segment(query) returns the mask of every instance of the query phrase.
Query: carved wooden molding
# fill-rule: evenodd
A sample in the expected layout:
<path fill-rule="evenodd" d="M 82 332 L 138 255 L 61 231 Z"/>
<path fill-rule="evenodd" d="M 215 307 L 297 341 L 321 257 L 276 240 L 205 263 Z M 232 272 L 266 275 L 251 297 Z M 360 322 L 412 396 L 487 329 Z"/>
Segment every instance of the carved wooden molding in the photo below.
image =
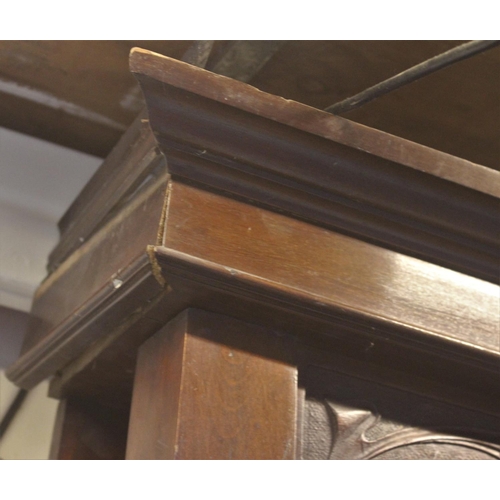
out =
<path fill-rule="evenodd" d="M 484 373 L 496 374 L 499 354 L 495 338 L 496 320 L 494 314 L 498 289 L 495 285 L 360 241 L 277 213 L 172 180 L 168 187 L 163 220 L 161 214 L 165 185 L 161 184 L 136 202 L 127 219 L 119 217 L 109 234 L 118 236 L 99 240 L 101 233 L 97 233 L 72 260 L 60 267 L 39 290 L 34 311 L 47 321 L 32 333 L 31 345 L 9 372 L 9 377 L 26 388 L 63 367 L 82 354 L 99 338 L 108 335 L 112 338 L 131 310 L 147 308 L 150 300 L 163 293 L 156 317 L 158 322 L 166 321 L 181 310 L 192 305 L 262 323 L 275 322 L 284 330 L 291 329 L 310 338 L 327 334 L 337 339 L 337 344 L 360 355 L 376 344 L 375 352 L 384 353 L 387 346 L 393 345 L 419 356 L 432 354 L 434 362 L 439 358 Z M 111 285 L 119 267 L 113 247 L 128 252 L 128 266 L 140 255 L 143 272 L 140 280 L 123 284 L 115 291 Z M 95 276 L 86 274 L 94 255 L 105 265 Z M 75 281 L 80 284 L 62 305 L 56 299 L 75 286 Z M 151 249 L 152 262 L 146 254 L 146 245 L 156 239 L 159 244 Z M 144 227 L 148 230 L 139 239 L 136 233 Z M 144 223 L 145 214 L 152 219 L 151 227 Z M 386 364 L 391 362 L 388 355 L 380 354 Z M 131 341 L 129 349 L 132 354 L 137 346 Z M 154 207 L 153 214 L 143 208 L 149 206 Z M 132 331 L 135 327 L 131 323 L 125 331 Z M 108 332 L 102 330 L 102 324 L 107 324 Z M 151 196 L 159 198 L 150 205 Z M 160 238 L 155 236 L 159 226 Z"/>
<path fill-rule="evenodd" d="M 105 198 L 117 181 L 99 189 L 99 206 L 92 223 L 63 223 L 68 238 L 65 253 L 75 242 L 71 227 L 80 227 L 92 235 L 51 274 L 37 292 L 32 315 L 42 322 L 33 328 L 21 357 L 9 371 L 10 379 L 26 388 L 48 376 L 56 374 L 60 387 L 91 366 L 91 359 L 103 359 L 107 367 L 120 363 L 119 356 L 133 359 L 138 346 L 158 327 L 186 307 L 196 307 L 276 327 L 314 343 L 321 337 L 336 338 L 335 349 L 358 360 L 373 354 L 372 362 L 390 365 L 403 352 L 423 361 L 421 371 L 444 360 L 456 372 L 465 366 L 478 376 L 468 388 L 471 392 L 483 380 L 498 375 L 497 286 L 479 278 L 492 279 L 497 263 L 496 185 L 500 174 L 308 107 L 259 92 L 251 87 L 151 53 L 134 51 L 130 62 L 145 90 L 152 127 L 166 155 L 173 174 L 166 194 L 166 175 L 122 204 L 139 177 L 133 166 L 138 164 L 141 176 L 161 154 L 152 146 L 150 132 L 138 142 L 145 157 L 135 158 L 134 147 L 124 153 L 126 186 L 107 206 Z M 135 328 L 145 310 L 154 326 Z M 93 196 L 73 207 L 82 216 Z M 125 364 L 115 379 L 128 381 Z M 121 207 L 110 220 L 105 219 L 117 206 Z M 114 341 L 123 349 L 116 354 Z"/>
<path fill-rule="evenodd" d="M 261 204 L 387 247 L 496 282 L 497 278 L 497 257 L 500 252 L 497 224 L 498 198 L 500 194 L 500 173 L 472 163 L 349 121 L 295 102 L 261 92 L 250 86 L 160 55 L 135 48 L 131 54 L 130 64 L 140 83 L 146 98 L 151 126 L 168 161 L 171 173 L 235 195 L 251 199 Z"/>
<path fill-rule="evenodd" d="M 149 256 L 146 251 L 147 245 L 157 240 L 157 234 L 163 208 L 166 180 L 165 175 L 138 195 L 65 261 L 56 271 L 51 274 L 37 290 L 31 314 L 32 322 L 25 339 L 21 356 L 7 371 L 7 376 L 15 383 L 25 388 L 29 388 L 59 370 L 81 354 L 93 343 L 111 333 L 137 310 L 147 309 L 149 302 L 163 290 L 154 276 Z"/>
<path fill-rule="evenodd" d="M 59 221 L 60 240 L 49 256 L 48 271 L 54 271 L 71 253 L 75 251 L 108 221 L 149 176 L 153 178 L 163 175 L 166 169 L 166 162 L 158 147 L 147 120 L 147 114 L 144 109 L 121 138 L 95 174 Z"/>
<path fill-rule="evenodd" d="M 453 434 L 464 429 L 428 429 L 404 426 L 377 438 L 368 438 L 367 433 L 379 424 L 380 418 L 375 409 L 360 409 L 347 404 L 332 403 L 326 400 L 323 403 L 329 415 L 332 428 L 332 440 L 329 458 L 333 460 L 344 459 L 374 459 L 394 450 L 423 444 L 448 445 L 475 451 L 498 460 L 500 456 L 500 445 L 478 439 L 473 439 Z M 428 456 L 424 451 L 422 459 L 439 458 L 433 455 L 439 447 L 434 446 Z M 466 452 L 462 458 L 468 458 Z M 456 453 L 458 458 L 461 453 Z"/>
<path fill-rule="evenodd" d="M 165 280 L 169 282 L 178 277 L 293 312 L 339 324 L 350 325 L 365 334 L 376 333 L 375 337 L 394 340 L 414 349 L 430 348 L 446 357 L 459 356 L 463 361 L 496 370 L 499 355 L 497 311 L 499 289 L 495 285 L 351 238 L 250 204 L 173 181 L 170 186 L 163 245 L 154 249 Z"/>
<path fill-rule="evenodd" d="M 152 300 L 162 291 L 152 274 L 148 257 L 145 253 L 128 267 L 110 277 L 109 281 L 78 308 L 24 354 L 8 369 L 7 376 L 16 384 L 25 388 L 31 388 L 39 382 L 52 375 L 84 351 L 92 343 L 104 337 L 110 342 L 121 332 L 120 324 L 127 326 L 147 310 L 147 302 Z M 105 327 L 109 324 L 113 324 L 113 331 L 107 331 Z"/>
<path fill-rule="evenodd" d="M 500 459 L 500 449 L 499 414 L 484 413 L 475 408 L 465 408 L 436 399 L 425 393 L 418 393 L 405 389 L 387 386 L 387 381 L 375 381 L 364 376 L 358 377 L 341 373 L 335 366 L 328 367 L 310 365 L 302 371 L 301 384 L 304 388 L 303 433 L 303 458 L 310 459 Z"/>

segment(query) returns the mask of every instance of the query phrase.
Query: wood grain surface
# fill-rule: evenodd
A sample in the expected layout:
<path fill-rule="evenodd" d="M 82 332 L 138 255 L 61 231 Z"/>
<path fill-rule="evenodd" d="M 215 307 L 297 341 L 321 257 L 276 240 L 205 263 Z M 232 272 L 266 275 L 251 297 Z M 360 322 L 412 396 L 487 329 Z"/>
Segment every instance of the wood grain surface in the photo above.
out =
<path fill-rule="evenodd" d="M 146 184 L 129 199 L 142 173 L 141 163 L 149 153 L 159 156 L 148 128 L 124 141 L 61 226 L 65 235 L 78 226 L 91 236 L 48 277 L 38 290 L 33 311 L 34 322 L 21 358 L 9 371 L 9 377 L 26 387 L 54 374 L 53 394 L 92 397 L 123 407 L 130 396 L 136 350 L 159 328 L 187 308 L 194 307 L 262 326 L 242 329 L 252 345 L 245 345 L 234 332 L 236 319 L 218 319 L 213 338 L 189 314 L 184 326 L 171 326 L 153 350 L 146 341 L 140 355 L 158 366 L 168 366 L 167 385 L 180 390 L 165 393 L 165 411 L 176 413 L 165 428 L 157 414 L 144 416 L 170 444 L 160 452 L 153 432 L 145 453 L 176 455 L 175 445 L 189 443 L 194 417 L 214 398 L 237 399 L 229 390 L 236 379 L 273 378 L 275 366 L 296 366 L 307 349 L 326 352 L 322 363 L 345 366 L 347 371 L 378 374 L 394 385 L 413 386 L 458 404 L 479 405 L 486 412 L 498 412 L 499 311 L 497 214 L 498 174 L 467 162 L 277 97 L 166 58 L 139 51 L 132 53 L 132 64 L 146 90 L 153 127 L 173 174 L 167 191 L 165 178 L 153 185 Z M 134 394 L 134 407 L 148 408 L 165 385 L 146 361 L 140 361 L 135 383 L 145 387 Z M 295 355 L 284 361 L 261 336 L 273 327 L 296 336 Z M 228 429 L 218 429 L 218 415 L 203 422 L 204 436 L 231 436 L 238 423 L 228 423 Z M 243 453 L 238 447 L 205 441 L 197 447 L 207 454 Z M 199 386 L 195 366 L 201 367 L 208 385 Z M 142 453 L 141 436 L 134 436 L 133 453 Z M 233 349 L 241 365 L 231 366 L 227 349 Z M 268 450 L 290 453 L 274 441 Z M 203 398 L 191 397 L 195 392 L 203 392 Z M 84 221 L 88 208 L 92 221 Z"/>
<path fill-rule="evenodd" d="M 171 183 L 163 247 L 196 259 L 200 268 L 215 265 L 228 284 L 248 281 L 289 296 L 290 303 L 294 299 L 307 301 L 307 307 L 348 316 L 356 315 L 407 330 L 401 340 L 410 342 L 412 337 L 425 342 L 446 341 L 451 349 L 465 346 L 475 351 L 499 355 L 499 287 L 490 283 L 362 242 L 289 217 L 180 183 Z"/>
<path fill-rule="evenodd" d="M 52 272 L 73 252 L 74 252 L 118 212 L 136 192 L 147 180 L 152 181 L 166 172 L 166 161 L 159 149 L 149 126 L 146 113 L 143 109 L 136 119 L 124 134 L 100 167 L 62 217 L 58 224 L 60 232 L 60 240 L 49 256 L 48 269 Z"/>
<path fill-rule="evenodd" d="M 127 323 L 129 317 L 139 313 L 162 289 L 153 275 L 146 249 L 152 242 L 156 241 L 163 208 L 165 188 L 167 180 L 165 175 L 140 193 L 64 262 L 61 266 L 46 279 L 36 292 L 31 313 L 31 319 L 20 358 L 8 369 L 8 376 L 19 385 L 31 387 L 70 362 L 97 340 L 104 337 L 121 324 Z"/>
<path fill-rule="evenodd" d="M 500 193 L 499 174 L 495 171 L 468 161 L 455 158 L 454 162 L 462 168 L 446 168 L 446 162 L 453 156 L 401 139 L 392 144 L 389 140 L 394 136 L 321 111 L 291 100 L 265 93 L 242 82 L 235 81 L 162 55 L 135 47 L 130 53 L 130 70 L 137 75 L 143 87 L 148 85 L 146 78 L 150 78 L 230 106 L 250 112 L 256 115 L 289 125 L 305 131 L 384 158 L 427 173 L 491 194 Z"/>
<path fill-rule="evenodd" d="M 140 350 L 134 387 L 127 448 L 127 459 L 290 459 L 295 457 L 296 447 L 297 394 L 296 369 L 287 363 L 286 337 L 280 337 L 272 331 L 222 316 L 191 309 L 183 313 L 145 343 Z M 280 360 L 269 356 L 279 356 Z"/>
<path fill-rule="evenodd" d="M 174 181 L 170 188 L 164 247 L 156 247 L 156 274 L 161 269 L 166 286 L 161 295 L 149 295 L 149 289 L 136 288 L 136 299 L 145 301 L 147 305 L 131 315 L 126 302 L 110 314 L 105 324 L 108 333 L 85 349 L 77 346 L 70 351 L 76 358 L 55 376 L 51 391 L 56 398 L 72 393 L 97 394 L 104 400 L 119 399 L 126 404 L 130 394 L 137 348 L 161 326 L 187 307 L 197 307 L 294 333 L 302 343 L 301 352 L 312 346 L 323 352 L 322 362 L 343 366 L 346 370 L 392 380 L 393 384 L 413 388 L 456 403 L 498 412 L 498 402 L 492 395 L 498 393 L 498 354 L 495 350 L 498 324 L 496 286 L 491 284 L 340 235 L 335 232 L 236 200 Z M 81 334 L 82 342 L 102 323 L 94 321 Z"/>
<path fill-rule="evenodd" d="M 36 330 L 36 339 L 42 338 L 105 284 L 111 282 L 116 272 L 124 268 L 132 261 L 138 257 L 145 254 L 146 246 L 156 240 L 159 223 L 163 206 L 166 182 L 165 177 L 126 206 L 121 213 L 106 225 L 58 268 L 56 272 L 52 273 L 37 290 L 35 295 L 32 316 L 42 323 L 42 327 Z M 29 334 L 23 352 L 35 343 Z M 57 308 L 53 307 L 57 302 Z"/>
<path fill-rule="evenodd" d="M 497 228 L 498 199 L 500 195 L 500 172 L 464 160 L 280 97 L 264 93 L 250 86 L 159 55 L 137 49 L 131 52 L 131 70 L 135 72 L 145 95 L 151 126 L 168 161 L 171 174 L 238 196 L 250 199 L 261 205 L 286 212 L 354 237 L 496 283 L 498 279 L 498 259 L 500 244 Z"/>

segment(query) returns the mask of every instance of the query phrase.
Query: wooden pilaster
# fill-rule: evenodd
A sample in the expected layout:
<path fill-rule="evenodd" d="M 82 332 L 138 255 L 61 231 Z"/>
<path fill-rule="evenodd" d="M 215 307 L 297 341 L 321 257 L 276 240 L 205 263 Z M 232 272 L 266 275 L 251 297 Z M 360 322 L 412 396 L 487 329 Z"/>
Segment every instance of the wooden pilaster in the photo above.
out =
<path fill-rule="evenodd" d="M 127 450 L 127 459 L 291 459 L 295 457 L 297 417 L 297 380 L 295 367 L 290 364 L 288 339 L 268 330 L 220 315 L 190 309 L 182 313 L 143 345 L 140 349 L 134 387 Z"/>

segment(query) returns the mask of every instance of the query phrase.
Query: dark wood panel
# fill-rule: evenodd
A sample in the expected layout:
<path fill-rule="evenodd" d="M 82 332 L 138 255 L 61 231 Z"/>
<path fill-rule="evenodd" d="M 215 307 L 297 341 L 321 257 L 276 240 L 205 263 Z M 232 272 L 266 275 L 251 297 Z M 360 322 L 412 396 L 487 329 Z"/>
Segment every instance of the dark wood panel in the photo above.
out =
<path fill-rule="evenodd" d="M 468 346 L 480 356 L 483 352 L 498 356 L 498 323 L 499 289 L 496 285 L 393 252 L 269 211 L 180 183 L 172 183 L 163 241 L 164 249 L 157 249 L 160 259 L 171 250 L 191 261 L 200 269 L 210 268 L 231 286 L 243 286 L 250 283 L 262 289 L 262 293 L 280 295 L 291 303 L 296 298 L 324 314 L 331 312 L 361 317 L 406 330 L 404 338 L 432 343 L 436 340 L 446 343 L 450 350 Z"/>
<path fill-rule="evenodd" d="M 288 364 L 275 358 L 287 359 L 287 339 L 265 329 L 229 318 L 191 309 L 183 313 L 144 344 L 140 349 L 133 396 L 127 451 L 127 459 L 288 459 L 295 458 L 297 406 L 296 370 Z"/>
<path fill-rule="evenodd" d="M 260 92 L 252 87 L 158 55 L 137 50 L 131 54 L 131 69 L 137 72 L 146 96 L 152 127 L 168 160 L 171 173 L 290 213 L 365 240 L 491 281 L 497 282 L 497 256 L 500 250 L 496 218 L 500 181 L 499 173 L 483 167 L 380 132 L 300 104 Z"/>
<path fill-rule="evenodd" d="M 343 218 L 342 209 L 377 219 L 380 229 L 390 225 L 391 238 L 415 230 L 432 233 L 435 249 L 447 240 L 449 256 L 469 249 L 471 262 L 496 264 L 496 198 L 474 190 L 469 173 L 486 172 L 478 165 L 451 181 L 386 158 L 387 150 L 400 161 L 443 161 L 451 176 L 454 167 L 471 164 L 403 142 L 389 143 L 394 139 L 352 124 L 331 132 L 328 120 L 339 120 L 296 103 L 288 103 L 233 82 L 181 65 L 175 78 L 199 77 L 197 90 L 214 93 L 215 101 L 156 82 L 150 105 L 155 112 L 161 112 L 166 91 L 171 102 L 168 126 L 165 114 L 157 116 L 159 136 L 174 171 L 167 213 L 162 212 L 166 185 L 143 186 L 125 206 L 120 205 L 128 196 L 121 192 L 110 209 L 112 220 L 79 248 L 41 285 L 34 310 L 47 322 L 34 327 L 23 356 L 9 372 L 10 378 L 27 387 L 54 373 L 53 395 L 99 392 L 99 398 L 120 407 L 130 394 L 136 350 L 157 328 L 188 307 L 199 307 L 295 334 L 303 344 L 325 346 L 343 358 L 382 367 L 407 374 L 411 372 L 428 381 L 435 377 L 443 381 L 438 393 L 456 384 L 449 398 L 470 405 L 478 401 L 486 411 L 498 411 L 497 400 L 486 394 L 498 394 L 498 286 L 338 233 L 328 218 Z M 113 190 L 104 187 L 94 201 L 104 207 Z M 74 211 L 80 218 L 92 204 L 91 197 Z M 331 177 L 331 161 L 338 160 L 342 168 Z M 410 195 L 410 205 L 399 207 L 406 195 Z M 233 100 L 230 107 L 222 102 L 227 94 Z M 373 149 L 363 152 L 363 140 Z M 251 113 L 253 102 L 260 116 Z M 323 128 L 323 137 L 312 125 Z M 114 213 L 116 202 L 123 210 Z M 496 180 L 495 172 L 485 179 Z M 129 163 L 132 179 L 136 172 Z M 202 83 L 213 86 L 209 92 Z"/>
<path fill-rule="evenodd" d="M 345 237 L 319 227 L 215 194 L 174 183 L 173 195 L 177 186 L 186 193 L 185 199 L 176 198 L 180 205 L 171 204 L 166 230 L 179 230 L 179 244 L 187 244 L 191 238 L 193 248 L 186 248 L 192 255 L 158 249 L 159 261 L 164 268 L 169 298 L 159 307 L 157 321 L 167 321 L 185 307 L 195 305 L 247 318 L 252 315 L 264 322 L 276 320 L 287 328 L 295 322 L 298 329 L 308 330 L 307 322 L 315 318 L 318 334 L 332 334 L 332 325 L 342 326 L 339 344 L 356 356 L 362 355 L 374 338 L 379 344 L 398 342 L 419 353 L 431 349 L 437 357 L 457 359 L 480 370 L 496 369 L 498 361 L 491 348 L 495 341 L 495 315 L 489 316 L 482 307 L 494 307 L 496 286 Z M 92 366 L 92 356 L 102 356 L 111 362 L 114 340 L 126 333 L 129 356 L 133 356 L 139 340 L 152 333 L 148 326 L 134 342 L 132 326 L 163 290 L 155 281 L 159 268 L 150 268 L 144 252 L 141 263 L 130 264 L 130 283 L 125 279 L 119 288 L 111 287 L 107 281 L 113 274 L 104 278 L 107 285 L 91 295 L 100 273 L 88 275 L 87 252 L 82 252 L 74 257 L 75 269 L 80 269 L 85 279 L 79 279 L 80 288 L 54 287 L 53 294 L 73 292 L 64 299 L 74 301 L 65 312 L 60 301 L 46 310 L 54 326 L 48 338 L 34 346 L 9 372 L 9 376 L 25 386 L 33 384 L 60 369 L 82 354 L 99 338 L 109 335 L 113 341 L 85 356 L 86 361 L 74 372 L 71 367 L 63 378 L 66 387 L 73 376 Z M 130 223 L 128 236 L 117 240 L 101 255 L 100 264 L 113 267 L 117 263 L 109 258 L 127 240 L 144 247 L 155 238 L 164 196 L 159 189 L 155 213 L 138 209 L 136 223 Z M 47 290 L 67 273 L 68 284 L 79 274 L 70 276 L 74 269 L 61 267 L 41 288 Z M 205 247 L 213 261 L 199 257 L 200 245 L 206 245 L 213 237 L 227 263 L 221 263 L 215 247 Z M 288 270 L 294 280 L 292 288 L 274 288 L 271 279 L 281 281 Z M 124 383 L 125 389 L 130 378 L 129 365 L 115 377 Z M 253 268 L 238 269 L 239 263 L 233 259 L 248 259 Z M 449 380 L 460 378 L 459 369 L 456 365 L 450 372 Z M 323 276 L 323 264 L 331 273 L 332 284 Z M 258 308 L 253 314 L 245 304 L 249 299 Z M 380 304 L 387 306 L 386 316 L 376 313 Z M 457 292 L 449 304 L 448 285 Z M 137 226 L 149 237 L 137 239 Z M 388 364 L 387 345 L 380 357 Z M 358 300 L 356 286 L 366 287 Z M 220 239 L 224 228 L 228 231 L 227 242 Z M 318 281 L 322 297 L 312 291 Z M 243 219 L 246 213 L 253 221 L 249 226 Z M 319 258 L 314 257 L 313 242 L 319 250 Z M 268 251 L 270 260 L 258 266 Z M 343 302 L 344 289 L 352 303 Z M 419 300 L 427 307 L 421 311 L 416 305 Z M 419 283 L 422 287 L 417 294 L 411 292 Z M 395 278 L 395 290 L 386 282 Z M 152 217 L 151 224 L 144 225 L 144 218 Z M 254 224 L 256 237 L 247 230 Z M 227 301 L 227 296 L 238 296 L 236 301 Z M 435 302 L 431 297 L 434 292 L 441 298 Z M 413 323 L 404 318 L 411 311 Z M 91 240 L 81 248 L 89 250 Z M 188 193 L 198 193 L 190 201 Z M 219 296 L 213 294 L 213 288 L 220 290 Z M 357 347 L 349 347 L 352 338 Z M 469 387 L 477 386 L 479 382 L 475 380 Z M 293 258 L 287 265 L 286 256 Z M 491 290 L 483 296 L 481 290 Z M 359 281 L 351 281 L 356 274 Z M 308 272 L 317 272 L 319 278 Z M 419 276 L 414 284 L 413 275 Z"/>
<path fill-rule="evenodd" d="M 454 158 L 455 164 L 465 167 L 461 169 L 451 167 L 447 169 L 443 163 L 450 156 L 403 139 L 392 143 L 393 136 L 320 111 L 300 103 L 262 92 L 242 82 L 235 81 L 168 57 L 135 47 L 130 54 L 130 69 L 136 75 L 148 98 L 148 90 L 152 94 L 148 104 L 150 111 L 160 104 L 153 99 L 155 89 L 162 86 L 154 83 L 152 79 L 197 95 L 252 113 L 340 143 L 436 176 L 485 192 L 499 192 L 500 185 L 488 186 L 488 180 L 498 179 L 499 175 L 489 169 L 458 158 Z M 167 122 L 156 123 L 153 116 L 149 116 L 156 134 L 166 130 Z M 168 96 L 168 87 L 158 94 Z"/>
<path fill-rule="evenodd" d="M 140 256 L 145 255 L 147 245 L 156 240 L 163 205 L 167 179 L 163 178 L 149 188 L 122 210 L 122 212 L 105 226 L 59 267 L 56 272 L 52 273 L 37 290 L 31 314 L 36 320 L 42 322 L 42 327 L 37 328 L 36 339 L 40 339 L 56 326 L 106 284 L 113 288 L 113 278 L 120 278 L 116 274 Z M 23 353 L 37 340 L 28 340 Z M 58 303 L 58 309 L 54 310 L 54 303 Z"/>
<path fill-rule="evenodd" d="M 322 429 L 312 454 L 323 453 L 322 458 L 431 458 L 435 455 L 474 458 L 497 457 L 499 403 L 498 286 L 478 278 L 496 281 L 499 247 L 497 225 L 499 175 L 485 168 L 315 110 L 162 57 L 135 50 L 131 58 L 134 70 L 140 69 L 154 129 L 172 172 L 168 187 L 164 163 L 144 116 L 140 116 L 61 222 L 63 240 L 51 259 L 53 272 L 41 286 L 35 298 L 34 323 L 22 356 L 7 375 L 25 388 L 51 375 L 51 396 L 69 398 L 54 444 L 54 455 L 84 458 L 123 458 L 124 429 L 135 376 L 128 458 L 293 458 L 301 454 L 301 442 L 312 439 L 310 429 Z M 298 401 L 297 372 L 308 400 Z"/>
<path fill-rule="evenodd" d="M 120 210 L 132 196 L 137 196 L 140 188 L 144 189 L 147 183 L 151 184 L 159 177 L 165 175 L 166 169 L 165 158 L 159 150 L 155 139 L 150 129 L 145 110 L 143 110 L 112 151 L 63 216 L 59 222 L 61 237 L 59 242 L 49 256 L 49 271 L 55 270 L 71 253 L 75 251 Z"/>
<path fill-rule="evenodd" d="M 24 343 L 21 357 L 8 369 L 8 376 L 18 384 L 31 387 L 65 365 L 91 344 L 144 308 L 162 290 L 153 275 L 146 250 L 148 245 L 157 240 L 163 207 L 167 178 L 164 176 L 148 187 L 126 206 L 45 280 L 36 292 L 31 317 L 31 323 Z"/>
<path fill-rule="evenodd" d="M 488 312 L 488 307 L 495 309 L 497 288 L 491 284 L 388 251 L 282 215 L 173 181 L 166 225 L 166 242 L 191 254 L 160 247 L 156 248 L 157 265 L 152 269 L 157 277 L 162 267 L 164 287 L 137 288 L 144 296 L 136 296 L 138 315 L 129 314 L 127 304 L 109 311 L 106 339 L 89 345 L 88 337 L 100 328 L 100 320 L 90 320 L 89 325 L 80 331 L 81 345 L 74 344 L 70 354 L 76 359 L 67 365 L 54 380 L 51 390 L 56 398 L 75 392 L 101 395 L 103 399 L 127 399 L 130 392 L 136 349 L 157 329 L 186 307 L 195 306 L 294 333 L 305 344 L 323 346 L 325 353 L 337 353 L 350 370 L 358 362 L 358 372 L 364 365 L 371 374 L 394 370 L 386 376 L 408 386 L 416 385 L 461 404 L 478 406 L 487 411 L 498 411 L 498 402 L 480 389 L 498 394 L 498 354 L 494 353 L 496 316 Z M 442 381 L 437 386 L 433 378 Z M 426 382 L 416 383 L 417 377 Z"/>
<path fill-rule="evenodd" d="M 90 345 L 80 356 L 57 373 L 51 384 L 51 396 L 62 397 L 73 394 L 93 395 L 104 401 L 119 405 L 129 400 L 132 389 L 132 380 L 135 368 L 135 353 L 141 344 L 185 307 L 199 307 L 292 334 L 296 337 L 295 356 L 299 366 L 315 363 L 326 366 L 335 366 L 346 373 L 377 380 L 459 405 L 489 413 L 500 414 L 500 396 L 496 360 L 472 359 L 467 352 L 461 356 L 446 349 L 429 350 L 429 346 L 411 343 L 408 337 L 403 344 L 387 334 L 387 326 L 373 323 L 362 324 L 350 320 L 344 315 L 337 316 L 318 314 L 316 310 L 282 296 L 278 299 L 259 288 L 235 286 L 235 275 L 211 280 L 206 267 L 197 266 L 191 262 L 170 260 L 160 257 L 159 261 L 169 279 L 165 292 L 157 297 L 158 302 L 143 312 L 143 317 L 135 317 L 135 321 L 108 333 L 107 340 Z"/>

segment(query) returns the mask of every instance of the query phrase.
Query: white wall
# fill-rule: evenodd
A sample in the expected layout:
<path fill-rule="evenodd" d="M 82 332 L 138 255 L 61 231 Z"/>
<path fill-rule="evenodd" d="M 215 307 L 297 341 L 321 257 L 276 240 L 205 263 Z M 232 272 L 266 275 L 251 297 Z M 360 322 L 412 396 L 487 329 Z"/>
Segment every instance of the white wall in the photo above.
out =
<path fill-rule="evenodd" d="M 29 311 L 33 294 L 36 287 L 45 276 L 45 268 L 48 255 L 58 240 L 57 222 L 103 160 L 5 129 L 0 128 L 0 305 L 24 311 Z"/>
<path fill-rule="evenodd" d="M 58 239 L 57 222 L 101 163 L 100 159 L 5 129 L 0 128 L 0 306 L 21 311 L 29 311 L 34 291 L 46 274 L 45 268 L 48 256 Z M 48 382 L 43 382 L 29 393 L 17 416 L 0 443 L 0 459 L 48 459 L 56 410 L 58 402 L 47 397 Z M 11 327 L 0 322 L 0 349 L 4 352 L 18 352 L 23 329 L 13 332 Z M 18 390 L 5 377 L 4 372 L 0 370 L 0 420 L 4 415 Z"/>
<path fill-rule="evenodd" d="M 0 458 L 5 460 L 22 459 L 48 459 L 57 409 L 58 401 L 47 397 L 48 381 L 44 381 L 28 393 L 12 424 L 7 430 L 0 442 Z M 4 415 L 17 393 L 18 388 L 5 378 L 4 372 L 0 370 L 0 416 Z"/>

